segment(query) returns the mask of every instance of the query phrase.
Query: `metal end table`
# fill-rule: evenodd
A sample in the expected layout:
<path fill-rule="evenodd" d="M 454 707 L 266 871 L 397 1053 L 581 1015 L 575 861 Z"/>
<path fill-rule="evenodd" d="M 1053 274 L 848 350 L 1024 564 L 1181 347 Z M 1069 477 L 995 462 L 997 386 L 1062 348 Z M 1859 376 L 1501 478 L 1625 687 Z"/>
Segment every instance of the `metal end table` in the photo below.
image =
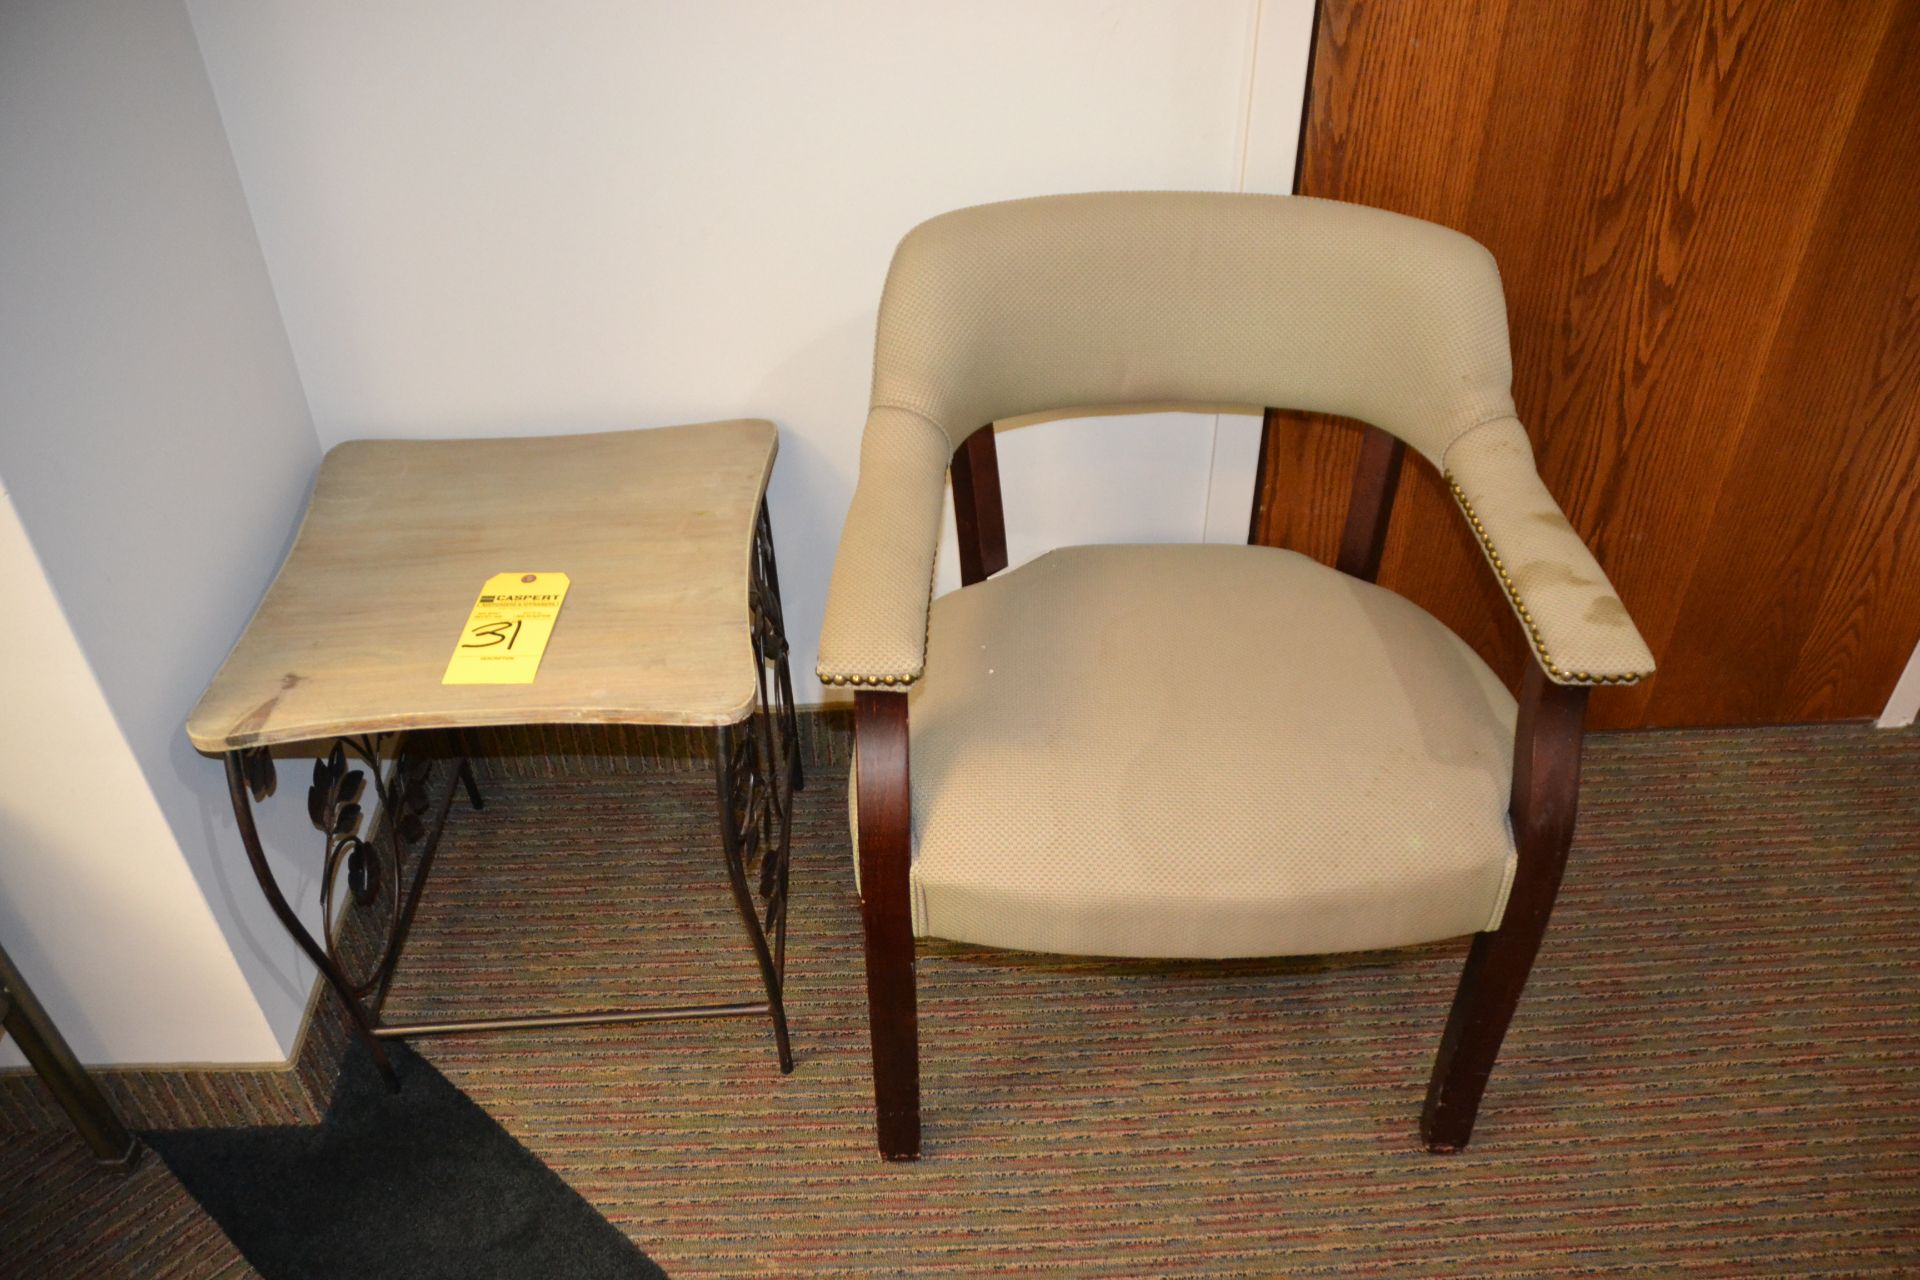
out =
<path fill-rule="evenodd" d="M 327 453 L 299 533 L 266 597 L 186 723 L 194 747 L 223 757 L 242 846 L 273 910 L 343 1003 L 380 1070 L 398 1085 L 382 1041 L 414 1036 L 691 1018 L 767 1015 L 783 1074 L 793 1067 L 783 994 L 793 792 L 804 784 L 766 490 L 778 444 L 772 423 L 736 421 L 595 435 L 477 440 L 349 442 Z M 730 890 L 759 967 L 765 999 L 716 1005 L 635 1007 L 559 1013 L 521 1012 L 460 1021 L 391 1023 L 381 1016 L 451 806 L 462 789 L 475 809 L 483 804 L 469 761 L 457 761 L 458 782 L 431 796 L 432 762 L 398 748 L 406 732 L 530 724 L 679 725 L 714 731 L 719 843 Z M 534 682 L 515 685 L 443 685 L 440 680 L 480 583 L 504 571 L 566 572 L 572 584 Z M 321 936 L 316 939 L 280 890 L 261 844 L 252 809 L 276 790 L 273 746 L 325 743 L 308 792 L 308 815 L 321 834 Z M 373 961 L 353 966 L 334 930 L 341 883 L 361 906 L 387 901 Z M 362 815 L 368 778 L 380 814 Z M 401 855 L 410 851 L 414 872 L 403 886 Z"/>

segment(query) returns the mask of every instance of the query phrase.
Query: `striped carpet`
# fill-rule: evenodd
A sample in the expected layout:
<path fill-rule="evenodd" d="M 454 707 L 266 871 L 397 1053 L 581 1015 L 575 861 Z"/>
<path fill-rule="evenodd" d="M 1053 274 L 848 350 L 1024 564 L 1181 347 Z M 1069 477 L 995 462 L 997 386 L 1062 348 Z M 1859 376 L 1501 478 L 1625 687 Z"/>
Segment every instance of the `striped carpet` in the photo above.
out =
<path fill-rule="evenodd" d="M 1555 921 L 1468 1153 L 1445 1159 L 1418 1150 L 1416 1112 L 1464 944 L 1359 956 L 1227 965 L 1101 964 L 928 945 L 920 963 L 927 1160 L 884 1167 L 871 1153 L 857 921 L 846 845 L 844 766 L 819 768 L 799 807 L 790 983 L 799 1070 L 780 1078 L 765 1025 L 755 1019 L 421 1043 L 436 1063 L 676 1276 L 1920 1275 L 1920 733 L 1833 727 L 1603 736 L 1591 741 L 1577 846 Z M 397 1015 L 482 1014 L 517 1004 L 736 998 L 754 984 L 713 849 L 711 779 L 703 772 L 558 776 L 501 759 L 487 769 L 488 812 L 456 813 L 397 989 Z M 155 1161 L 125 1184 L 93 1174 L 64 1134 L 0 1136 L 0 1275 L 193 1276 L 247 1273 Z"/>

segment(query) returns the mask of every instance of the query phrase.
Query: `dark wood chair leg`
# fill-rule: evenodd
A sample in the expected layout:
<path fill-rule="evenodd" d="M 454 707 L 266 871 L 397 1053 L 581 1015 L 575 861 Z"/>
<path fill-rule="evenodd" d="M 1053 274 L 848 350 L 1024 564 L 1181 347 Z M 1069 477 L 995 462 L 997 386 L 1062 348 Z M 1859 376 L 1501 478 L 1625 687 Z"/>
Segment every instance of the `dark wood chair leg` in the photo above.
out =
<path fill-rule="evenodd" d="M 880 1152 L 886 1160 L 917 1160 L 921 1151 L 914 940 L 909 895 L 911 848 L 907 698 L 904 692 L 861 691 L 856 693 L 857 805 L 866 973 L 875 1092 L 877 1139 Z"/>
<path fill-rule="evenodd" d="M 967 438 L 953 456 L 950 470 L 962 586 L 972 585 L 1007 567 L 1008 557 L 994 428 L 990 422 Z"/>
<path fill-rule="evenodd" d="M 1511 806 L 1519 865 L 1500 928 L 1474 937 L 1436 1059 L 1421 1121 L 1421 1135 L 1430 1152 L 1458 1152 L 1467 1146 L 1488 1080 L 1542 940 L 1563 874 L 1576 816 L 1582 732 L 1588 689 L 1550 683 L 1536 662 L 1527 671 L 1520 700 Z"/>

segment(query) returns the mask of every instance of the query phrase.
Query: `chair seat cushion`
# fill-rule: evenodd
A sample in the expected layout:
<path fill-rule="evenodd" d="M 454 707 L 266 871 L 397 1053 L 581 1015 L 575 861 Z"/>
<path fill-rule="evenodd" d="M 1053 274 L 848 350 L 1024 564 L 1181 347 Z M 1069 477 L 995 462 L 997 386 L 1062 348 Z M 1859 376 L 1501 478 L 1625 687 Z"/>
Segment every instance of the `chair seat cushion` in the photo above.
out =
<path fill-rule="evenodd" d="M 1287 551 L 1253 547 L 1183 545 L 1070 547 L 933 603 L 925 674 L 909 694 L 915 934 L 1007 948 L 1090 955 L 1200 958 L 1322 953 L 1405 945 L 1496 927 L 1516 863 L 1508 817 L 1515 700 L 1467 645 L 1411 601 Z"/>

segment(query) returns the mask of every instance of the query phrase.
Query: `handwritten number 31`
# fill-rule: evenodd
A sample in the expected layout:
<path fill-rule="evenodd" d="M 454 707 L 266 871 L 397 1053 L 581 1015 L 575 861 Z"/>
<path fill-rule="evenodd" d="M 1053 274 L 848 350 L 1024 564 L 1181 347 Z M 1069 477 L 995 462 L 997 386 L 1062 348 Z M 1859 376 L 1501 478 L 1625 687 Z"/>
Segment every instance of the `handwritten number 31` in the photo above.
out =
<path fill-rule="evenodd" d="M 472 642 L 463 642 L 461 648 L 481 648 L 497 646 L 504 643 L 507 649 L 511 650 L 520 633 L 522 622 L 517 620 L 512 622 L 500 621 L 471 629 L 474 636 L 486 638 Z"/>

